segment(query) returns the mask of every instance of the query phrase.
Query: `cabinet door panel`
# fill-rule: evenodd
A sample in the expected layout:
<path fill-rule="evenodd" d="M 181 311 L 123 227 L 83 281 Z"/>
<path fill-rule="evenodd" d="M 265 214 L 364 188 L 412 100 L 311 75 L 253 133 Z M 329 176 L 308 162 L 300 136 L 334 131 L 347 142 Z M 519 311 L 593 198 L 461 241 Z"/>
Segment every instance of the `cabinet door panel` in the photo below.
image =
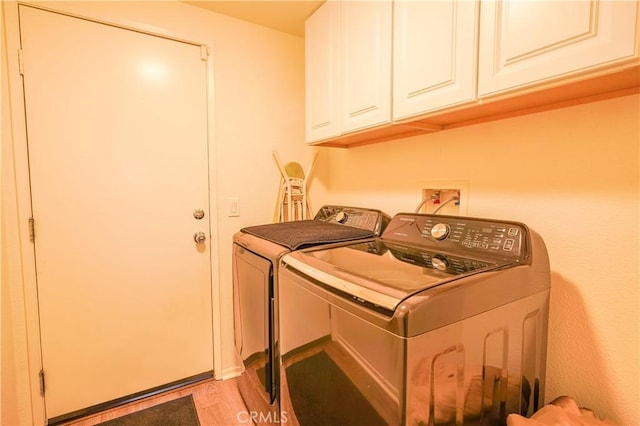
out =
<path fill-rule="evenodd" d="M 402 0 L 394 1 L 393 60 L 393 115 L 396 120 L 458 104 L 475 99 L 475 75 L 478 3 L 474 1 L 461 1 L 452 0 L 432 2 L 421 2 Z"/>
<path fill-rule="evenodd" d="M 305 101 L 306 139 L 308 143 L 340 135 L 340 114 L 340 54 L 340 3 L 329 1 L 308 18 L 305 25 L 305 74 L 306 94 Z"/>
<path fill-rule="evenodd" d="M 342 133 L 353 131 L 389 122 L 391 117 L 391 1 L 343 2 L 341 12 L 341 31 L 342 49 L 341 53 L 342 69 L 342 97 L 341 120 Z"/>
<path fill-rule="evenodd" d="M 519 87 L 525 87 L 574 74 L 595 70 L 599 67 L 632 60 L 637 57 L 635 29 L 638 3 L 634 1 L 555 1 L 481 0 L 479 88 L 479 97 Z"/>

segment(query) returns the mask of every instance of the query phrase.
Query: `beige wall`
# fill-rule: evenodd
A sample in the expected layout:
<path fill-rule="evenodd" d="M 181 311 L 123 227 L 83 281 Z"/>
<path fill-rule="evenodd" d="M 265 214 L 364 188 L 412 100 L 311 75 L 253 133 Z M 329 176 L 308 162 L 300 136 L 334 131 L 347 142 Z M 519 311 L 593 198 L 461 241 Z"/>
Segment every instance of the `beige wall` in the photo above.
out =
<path fill-rule="evenodd" d="M 403 211 L 413 211 L 420 200 L 421 181 L 466 180 L 469 184 L 468 215 L 507 219 L 522 221 L 540 233 L 548 246 L 552 271 L 552 286 L 546 395 L 548 400 L 565 394 L 620 424 L 636 424 L 640 421 L 639 402 L 639 258 L 639 169 L 640 117 L 639 96 L 635 95 L 605 101 L 352 149 L 325 149 L 331 172 L 327 182 L 330 202 L 379 207 L 391 214 Z"/>
<path fill-rule="evenodd" d="M 1 233 L 0 249 L 2 253 L 0 265 L 1 272 L 0 303 L 0 370 L 0 424 L 14 425 L 24 423 L 24 419 L 29 419 L 31 414 L 26 331 L 24 303 L 24 295 L 22 285 L 22 268 L 18 234 L 11 231 L 17 229 L 16 189 L 13 184 L 14 172 L 12 161 L 11 112 L 8 103 L 9 88 L 7 79 L 8 71 L 6 57 L 8 52 L 4 35 L 5 29 L 4 24 L 2 28 L 1 87 L 2 100 L 1 131 L 2 142 L 0 153 L 2 160 L 0 167 L 1 193 L 0 219 Z"/>
<path fill-rule="evenodd" d="M 215 120 L 214 135 L 215 163 L 212 167 L 216 184 L 211 194 L 218 199 L 218 223 L 212 234 L 218 240 L 215 285 L 220 287 L 220 313 L 222 333 L 219 345 L 222 355 L 220 375 L 228 376 L 234 373 L 235 363 L 232 328 L 231 247 L 232 236 L 243 226 L 272 221 L 280 176 L 272 156 L 272 150 L 277 150 L 283 161 L 298 161 L 306 165 L 311 159 L 313 150 L 303 144 L 304 41 L 300 38 L 175 2 L 42 2 L 46 7 L 208 44 L 212 50 L 215 78 Z M 24 294 L 21 257 L 22 247 L 29 244 L 19 240 L 16 194 L 24 199 L 26 188 L 16 183 L 11 170 L 3 168 L 2 194 L 3 208 L 3 253 L 11 253 L 2 259 L 2 403 L 1 424 L 29 424 L 40 419 L 42 404 L 35 391 L 30 392 L 30 378 L 39 371 L 40 365 L 30 365 L 27 354 L 28 330 L 34 330 L 27 324 L 24 306 L 30 304 Z M 9 114 L 3 108 L 3 165 L 12 163 L 12 143 L 23 144 L 23 140 L 13 140 L 8 132 Z M 241 216 L 232 218 L 227 216 L 229 198 L 239 198 Z M 7 99 L 6 74 L 3 67 L 2 91 L 3 105 Z M 20 212 L 21 217 L 29 212 Z"/>

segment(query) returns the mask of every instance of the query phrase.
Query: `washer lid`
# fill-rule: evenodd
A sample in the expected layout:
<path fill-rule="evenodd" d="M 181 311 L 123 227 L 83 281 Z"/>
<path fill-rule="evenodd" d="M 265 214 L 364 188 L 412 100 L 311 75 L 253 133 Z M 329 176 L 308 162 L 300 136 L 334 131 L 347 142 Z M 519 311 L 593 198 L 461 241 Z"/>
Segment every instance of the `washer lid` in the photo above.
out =
<path fill-rule="evenodd" d="M 467 258 L 445 253 L 440 253 L 419 248 L 377 240 L 338 247 L 294 252 L 283 257 L 283 263 L 311 278 L 318 284 L 328 289 L 354 301 L 382 311 L 394 311 L 401 301 L 416 293 L 462 277 L 506 266 L 494 260 L 483 260 Z"/>

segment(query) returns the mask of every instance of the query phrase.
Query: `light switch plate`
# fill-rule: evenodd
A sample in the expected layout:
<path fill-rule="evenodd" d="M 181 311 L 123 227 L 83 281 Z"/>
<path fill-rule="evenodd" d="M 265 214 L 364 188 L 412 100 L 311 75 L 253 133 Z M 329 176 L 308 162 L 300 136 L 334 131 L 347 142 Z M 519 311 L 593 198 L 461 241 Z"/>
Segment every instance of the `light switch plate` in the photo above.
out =
<path fill-rule="evenodd" d="M 228 217 L 238 217 L 240 216 L 240 212 L 239 199 L 237 198 L 230 198 L 229 201 L 229 206 Z"/>

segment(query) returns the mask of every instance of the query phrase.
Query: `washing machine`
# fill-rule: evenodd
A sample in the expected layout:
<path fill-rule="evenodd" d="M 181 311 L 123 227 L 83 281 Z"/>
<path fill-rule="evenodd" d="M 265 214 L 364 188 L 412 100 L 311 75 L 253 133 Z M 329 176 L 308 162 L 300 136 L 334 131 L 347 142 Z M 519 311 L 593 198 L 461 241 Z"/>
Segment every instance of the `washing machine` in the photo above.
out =
<path fill-rule="evenodd" d="M 529 416 L 543 403 L 546 357 L 550 276 L 548 255 L 542 238 L 523 223 L 489 219 L 419 214 L 397 214 L 380 237 L 372 240 L 310 248 L 288 253 L 282 257 L 278 280 L 281 366 L 281 423 L 308 425 L 502 425 L 510 412 Z"/>
<path fill-rule="evenodd" d="M 279 263 L 282 256 L 294 250 L 320 246 L 326 244 L 366 240 L 381 235 L 391 218 L 379 210 L 356 207 L 327 205 L 320 208 L 313 220 L 306 220 L 259 225 L 242 228 L 234 237 L 232 262 L 234 303 L 234 329 L 236 350 L 242 361 L 243 373 L 236 379 L 240 393 L 251 414 L 265 423 L 279 422 L 278 396 L 279 392 L 279 353 L 277 303 L 278 297 L 277 286 Z"/>

